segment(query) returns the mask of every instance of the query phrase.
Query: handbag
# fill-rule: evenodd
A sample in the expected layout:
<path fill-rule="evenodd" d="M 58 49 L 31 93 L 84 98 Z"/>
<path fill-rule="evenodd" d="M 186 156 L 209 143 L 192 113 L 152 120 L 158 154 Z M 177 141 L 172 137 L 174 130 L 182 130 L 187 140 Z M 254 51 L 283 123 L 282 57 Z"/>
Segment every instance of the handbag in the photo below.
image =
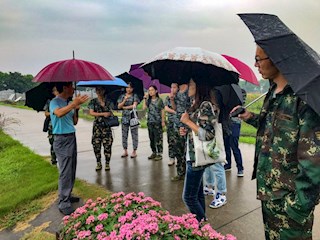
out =
<path fill-rule="evenodd" d="M 51 116 L 49 116 L 45 118 L 43 126 L 43 132 L 47 132 L 49 127 L 50 117 Z"/>
<path fill-rule="evenodd" d="M 104 118 L 105 124 L 110 127 L 114 127 L 119 126 L 119 120 L 117 116 L 111 115 L 111 116 Z"/>
<path fill-rule="evenodd" d="M 218 122 L 218 118 L 214 123 L 215 137 L 209 141 L 201 141 L 194 131 L 192 131 L 193 137 L 195 156 L 195 161 L 193 165 L 195 167 L 210 165 L 217 163 L 226 163 L 226 156 L 223 138 L 222 125 Z M 209 102 L 210 105 L 212 110 L 213 114 L 215 114 L 214 109 L 211 103 Z M 203 102 L 200 107 L 201 108 Z"/>
<path fill-rule="evenodd" d="M 135 128 L 139 126 L 140 124 L 139 120 L 137 116 L 137 113 L 135 108 L 133 108 L 131 114 L 132 114 L 132 118 L 130 120 L 130 126 L 131 128 Z"/>

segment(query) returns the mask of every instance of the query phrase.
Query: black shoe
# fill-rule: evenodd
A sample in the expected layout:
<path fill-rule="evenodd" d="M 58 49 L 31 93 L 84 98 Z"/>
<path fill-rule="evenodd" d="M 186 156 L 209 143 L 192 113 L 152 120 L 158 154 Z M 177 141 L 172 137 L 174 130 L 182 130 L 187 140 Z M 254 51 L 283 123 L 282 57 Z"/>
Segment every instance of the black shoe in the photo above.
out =
<path fill-rule="evenodd" d="M 69 199 L 71 203 L 75 203 L 80 201 L 80 198 L 76 196 L 71 196 Z"/>
<path fill-rule="evenodd" d="M 73 213 L 74 211 L 75 210 L 71 207 L 66 207 L 68 208 L 59 209 L 60 212 L 65 215 L 69 215 Z"/>
<path fill-rule="evenodd" d="M 51 164 L 54 165 L 58 164 L 57 163 L 57 161 L 55 160 L 51 160 Z"/>

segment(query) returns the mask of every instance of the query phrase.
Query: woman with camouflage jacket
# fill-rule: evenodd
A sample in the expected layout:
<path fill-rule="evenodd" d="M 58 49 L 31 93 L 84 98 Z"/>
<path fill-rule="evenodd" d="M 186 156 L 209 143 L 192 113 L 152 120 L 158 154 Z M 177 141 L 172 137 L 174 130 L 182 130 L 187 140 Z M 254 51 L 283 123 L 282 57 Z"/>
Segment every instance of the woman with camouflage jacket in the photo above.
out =
<path fill-rule="evenodd" d="M 97 162 L 96 171 L 100 171 L 102 169 L 101 158 L 101 144 L 104 148 L 105 162 L 106 160 L 105 169 L 106 171 L 110 170 L 111 149 L 112 149 L 113 138 L 111 128 L 106 123 L 105 118 L 112 116 L 112 107 L 110 102 L 106 100 L 105 89 L 102 87 L 96 87 L 97 98 L 92 99 L 89 103 L 88 108 L 89 106 L 89 114 L 95 117 L 93 124 L 93 128 L 92 143 Z"/>
<path fill-rule="evenodd" d="M 188 93 L 189 97 L 193 99 L 193 103 L 188 112 L 182 114 L 180 121 L 188 127 L 180 127 L 179 131 L 181 136 L 187 135 L 186 154 L 186 166 L 187 164 L 183 195 L 183 199 L 190 212 L 196 215 L 198 221 L 206 220 L 205 207 L 205 200 L 203 190 L 203 185 L 202 180 L 204 171 L 207 166 L 194 167 L 195 157 L 194 144 L 192 131 L 194 131 L 200 141 L 209 141 L 215 137 L 214 123 L 218 120 L 219 110 L 214 91 L 204 84 L 196 83 L 192 78 L 189 83 L 189 88 Z"/>

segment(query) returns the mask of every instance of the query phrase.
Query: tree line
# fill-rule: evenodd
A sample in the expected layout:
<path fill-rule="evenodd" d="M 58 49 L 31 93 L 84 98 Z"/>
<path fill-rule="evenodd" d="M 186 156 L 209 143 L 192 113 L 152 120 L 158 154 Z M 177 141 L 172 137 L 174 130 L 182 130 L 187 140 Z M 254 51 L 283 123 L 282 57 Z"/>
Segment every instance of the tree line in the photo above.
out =
<path fill-rule="evenodd" d="M 0 71 L 0 91 L 11 89 L 18 93 L 23 93 L 32 88 L 38 85 L 38 83 L 32 82 L 33 77 L 31 74 L 23 75 L 21 73 L 17 72 L 13 72 L 5 73 Z"/>
<path fill-rule="evenodd" d="M 14 72 L 4 73 L 0 71 L 0 91 L 11 89 L 18 93 L 23 93 L 34 87 L 38 85 L 38 83 L 36 83 L 32 82 L 33 77 L 31 74 L 23 75 L 22 74 L 18 72 Z M 267 91 L 269 87 L 269 81 L 265 80 L 260 80 L 260 85 L 258 86 L 249 83 L 244 81 L 240 81 L 239 84 L 241 88 L 245 89 L 247 93 L 253 92 L 258 93 L 262 93 Z"/>

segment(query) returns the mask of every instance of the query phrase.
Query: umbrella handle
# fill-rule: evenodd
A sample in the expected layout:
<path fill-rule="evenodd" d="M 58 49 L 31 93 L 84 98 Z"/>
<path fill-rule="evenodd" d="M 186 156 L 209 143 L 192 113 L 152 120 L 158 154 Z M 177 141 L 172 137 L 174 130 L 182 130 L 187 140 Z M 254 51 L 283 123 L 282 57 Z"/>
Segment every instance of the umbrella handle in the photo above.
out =
<path fill-rule="evenodd" d="M 229 115 L 232 117 L 236 117 L 240 114 L 244 113 L 245 112 L 245 108 L 244 107 L 240 107 L 238 108 L 233 112 Z"/>

